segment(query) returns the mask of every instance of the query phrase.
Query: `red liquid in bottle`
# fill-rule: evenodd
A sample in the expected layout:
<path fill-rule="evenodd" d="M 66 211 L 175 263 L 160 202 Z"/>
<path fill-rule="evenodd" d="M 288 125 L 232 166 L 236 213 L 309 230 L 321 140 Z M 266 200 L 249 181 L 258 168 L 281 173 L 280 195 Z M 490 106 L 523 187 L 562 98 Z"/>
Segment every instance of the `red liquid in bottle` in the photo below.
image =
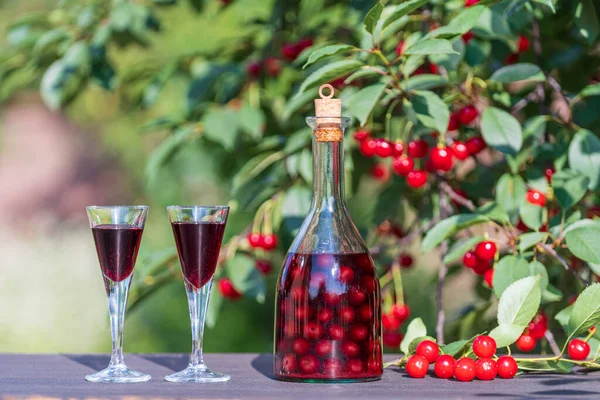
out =
<path fill-rule="evenodd" d="M 196 288 L 201 288 L 212 278 L 215 272 L 225 227 L 225 223 L 219 222 L 173 222 L 172 227 L 174 234 L 183 274 L 185 279 Z"/>
<path fill-rule="evenodd" d="M 339 254 L 296 254 L 289 254 L 284 266 L 277 290 L 276 309 L 278 323 L 275 334 L 275 374 L 278 379 L 328 381 L 361 380 L 379 379 L 382 373 L 382 364 L 379 285 L 372 260 L 367 253 Z"/>
<path fill-rule="evenodd" d="M 132 273 L 134 268 L 143 231 L 142 228 L 135 227 L 128 225 L 112 225 L 99 225 L 92 228 L 94 238 L 99 259 L 102 271 L 105 277 L 115 282 L 119 282 L 129 277 Z"/>

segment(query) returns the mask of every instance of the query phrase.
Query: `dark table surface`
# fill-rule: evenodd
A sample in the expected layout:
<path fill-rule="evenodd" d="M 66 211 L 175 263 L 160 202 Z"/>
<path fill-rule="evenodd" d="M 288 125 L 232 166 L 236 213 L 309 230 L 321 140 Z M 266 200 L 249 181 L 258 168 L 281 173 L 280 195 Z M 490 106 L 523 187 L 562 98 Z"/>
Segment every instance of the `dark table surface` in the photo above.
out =
<path fill-rule="evenodd" d="M 381 381 L 355 384 L 311 384 L 282 382 L 271 379 L 272 364 L 270 355 L 246 354 L 209 354 L 205 356 L 206 363 L 214 370 L 230 374 L 232 378 L 230 382 L 210 384 L 176 384 L 163 381 L 164 375 L 185 368 L 189 356 L 182 354 L 138 355 L 126 354 L 126 361 L 129 366 L 152 375 L 152 381 L 135 384 L 97 384 L 86 382 L 83 376 L 107 366 L 109 359 L 108 355 L 50 355 L 0 354 L 0 395 L 8 400 L 27 397 L 66 398 L 136 398 L 173 399 L 177 398 L 222 399 L 395 399 L 467 399 L 478 398 L 507 399 L 600 399 L 600 373 L 561 375 L 533 374 L 521 376 L 511 380 L 497 379 L 493 381 L 464 383 L 427 377 L 423 379 L 411 379 L 401 370 L 386 370 Z"/>

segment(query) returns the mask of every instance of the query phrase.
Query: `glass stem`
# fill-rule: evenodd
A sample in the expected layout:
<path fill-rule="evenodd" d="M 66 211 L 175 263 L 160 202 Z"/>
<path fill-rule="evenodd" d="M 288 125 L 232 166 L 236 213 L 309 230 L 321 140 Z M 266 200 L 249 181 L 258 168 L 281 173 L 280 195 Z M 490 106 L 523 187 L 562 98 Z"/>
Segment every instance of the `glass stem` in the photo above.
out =
<path fill-rule="evenodd" d="M 125 367 L 123 356 L 123 330 L 126 307 L 129 288 L 131 281 L 131 276 L 120 282 L 114 282 L 105 278 L 105 285 L 107 292 L 110 319 L 112 343 L 112 351 L 110 363 L 111 367 L 120 366 Z"/>
<path fill-rule="evenodd" d="M 190 357 L 189 367 L 204 367 L 202 346 L 203 344 L 203 338 L 206 315 L 211 287 L 212 285 L 212 279 L 200 289 L 195 288 L 194 286 L 186 282 L 186 290 L 188 298 L 192 337 L 192 351 Z"/>

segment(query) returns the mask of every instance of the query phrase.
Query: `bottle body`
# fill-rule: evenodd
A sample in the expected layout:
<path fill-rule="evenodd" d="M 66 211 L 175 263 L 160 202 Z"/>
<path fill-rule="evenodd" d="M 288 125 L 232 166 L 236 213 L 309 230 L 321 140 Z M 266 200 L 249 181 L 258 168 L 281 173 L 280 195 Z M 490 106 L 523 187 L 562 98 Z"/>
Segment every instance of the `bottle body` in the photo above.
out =
<path fill-rule="evenodd" d="M 310 210 L 291 246 L 279 277 L 276 296 L 274 358 L 274 374 L 277 379 L 300 381 L 366 381 L 378 379 L 382 376 L 381 326 L 381 310 L 380 287 L 373 261 L 363 240 L 353 223 L 345 203 L 343 187 L 343 149 L 341 141 L 321 141 L 313 139 L 314 194 Z M 313 129 L 316 118 L 308 121 Z M 341 129 L 349 121 L 342 119 Z"/>

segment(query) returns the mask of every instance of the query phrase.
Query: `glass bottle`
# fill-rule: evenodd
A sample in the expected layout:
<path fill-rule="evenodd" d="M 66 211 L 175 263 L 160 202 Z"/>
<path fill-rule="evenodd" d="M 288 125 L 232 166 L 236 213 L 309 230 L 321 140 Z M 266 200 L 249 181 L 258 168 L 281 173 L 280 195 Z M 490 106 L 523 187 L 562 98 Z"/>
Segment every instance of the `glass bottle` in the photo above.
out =
<path fill-rule="evenodd" d="M 352 220 L 345 202 L 343 164 L 343 132 L 349 123 L 349 118 L 341 117 L 341 102 L 334 99 L 338 104 L 334 109 L 340 116 L 320 116 L 317 105 L 317 116 L 307 118 L 307 122 L 313 129 L 313 198 L 310 210 L 289 250 L 278 280 L 276 301 L 274 357 L 274 373 L 276 378 L 284 380 L 318 382 L 367 381 L 380 379 L 382 371 L 380 286 L 371 256 Z"/>

